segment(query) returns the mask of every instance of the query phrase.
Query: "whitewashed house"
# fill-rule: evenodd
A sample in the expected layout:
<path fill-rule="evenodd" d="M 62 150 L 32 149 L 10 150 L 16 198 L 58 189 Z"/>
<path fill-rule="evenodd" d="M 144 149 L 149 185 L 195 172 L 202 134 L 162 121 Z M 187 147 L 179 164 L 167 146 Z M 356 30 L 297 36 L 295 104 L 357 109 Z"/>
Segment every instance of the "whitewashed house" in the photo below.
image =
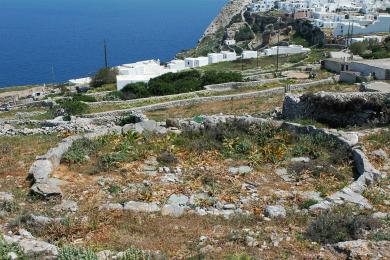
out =
<path fill-rule="evenodd" d="M 209 53 L 208 56 L 208 64 L 212 64 L 222 62 L 224 57 L 225 56 L 221 53 Z"/>
<path fill-rule="evenodd" d="M 175 72 L 161 65 L 159 60 L 145 60 L 147 61 L 142 61 L 130 64 L 126 64 L 116 67 L 118 68 L 117 83 L 117 90 L 122 90 L 127 84 L 142 82 L 147 83 L 151 79 L 159 76 L 169 72 Z"/>
<path fill-rule="evenodd" d="M 272 10 L 274 7 L 275 9 L 275 3 L 278 1 L 274 0 L 260 0 L 260 1 L 250 4 L 248 8 L 249 12 L 254 13 L 262 12 L 266 12 Z"/>
<path fill-rule="evenodd" d="M 179 72 L 185 69 L 186 69 L 185 62 L 184 60 L 180 60 L 176 59 L 171 61 L 167 64 L 167 68 L 173 71 Z"/>
<path fill-rule="evenodd" d="M 237 60 L 237 54 L 234 52 L 224 51 L 220 52 L 223 54 L 223 61 L 232 61 Z"/>
<path fill-rule="evenodd" d="M 373 22 L 365 26 L 362 25 L 357 22 L 346 22 L 348 21 L 340 22 L 338 23 L 336 28 L 332 31 L 334 36 L 339 36 L 346 35 L 350 32 L 352 35 L 363 34 L 369 34 L 383 32 L 389 32 L 390 26 L 390 15 L 379 15 L 376 20 L 372 21 Z"/>
<path fill-rule="evenodd" d="M 236 44 L 236 40 L 232 39 L 227 39 L 224 41 L 225 45 L 229 46 L 234 45 Z"/>
<path fill-rule="evenodd" d="M 277 4 L 278 9 L 290 13 L 295 12 L 296 10 L 308 8 L 309 7 L 308 3 L 304 0 L 288 0 L 286 1 L 278 1 Z"/>
<path fill-rule="evenodd" d="M 198 57 L 196 58 L 186 58 L 185 60 L 185 64 L 186 68 L 194 68 L 201 67 L 205 66 L 209 64 L 209 58 L 207 57 Z"/>
<path fill-rule="evenodd" d="M 291 54 L 295 54 L 311 52 L 309 48 L 304 48 L 303 46 L 299 45 L 290 45 L 288 46 L 278 46 L 280 47 L 275 46 L 264 50 L 263 52 L 265 56 L 269 56 L 276 55 L 279 53 L 280 55 Z M 279 51 L 278 49 L 279 47 Z"/>
<path fill-rule="evenodd" d="M 257 58 L 258 56 L 258 52 L 256 51 L 243 51 L 242 54 L 242 59 L 250 59 Z"/>

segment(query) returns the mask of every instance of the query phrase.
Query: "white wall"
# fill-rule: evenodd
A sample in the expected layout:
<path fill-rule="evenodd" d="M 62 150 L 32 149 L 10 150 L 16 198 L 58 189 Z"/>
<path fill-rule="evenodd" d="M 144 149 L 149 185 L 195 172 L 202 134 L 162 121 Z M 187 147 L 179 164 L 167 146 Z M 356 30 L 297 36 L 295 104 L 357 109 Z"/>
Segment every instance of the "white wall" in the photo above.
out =
<path fill-rule="evenodd" d="M 354 35 L 359 34 L 368 34 L 382 32 L 389 32 L 390 24 L 390 15 L 380 15 L 377 20 L 367 26 L 362 26 L 356 23 L 354 23 L 353 28 L 353 33 Z M 338 23 L 336 28 L 333 31 L 333 35 L 336 36 L 347 35 L 349 30 L 348 31 L 349 23 L 347 22 L 341 22 L 343 23 Z M 350 30 L 351 31 L 352 29 L 352 24 Z"/>

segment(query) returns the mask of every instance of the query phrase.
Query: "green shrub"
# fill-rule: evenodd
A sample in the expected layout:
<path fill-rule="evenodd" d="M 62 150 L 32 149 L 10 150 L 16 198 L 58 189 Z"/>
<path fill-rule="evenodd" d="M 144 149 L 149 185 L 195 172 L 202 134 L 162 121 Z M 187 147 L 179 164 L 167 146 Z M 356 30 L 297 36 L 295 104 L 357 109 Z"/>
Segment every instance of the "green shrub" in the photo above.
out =
<path fill-rule="evenodd" d="M 128 115 L 126 116 L 121 118 L 119 124 L 121 126 L 123 126 L 127 124 L 133 124 L 137 123 L 141 121 L 137 116 L 133 115 Z"/>
<path fill-rule="evenodd" d="M 224 72 L 210 71 L 206 71 L 203 76 L 202 79 L 203 86 L 215 84 L 218 84 L 230 82 L 239 82 L 243 81 L 242 75 L 240 73 L 234 72 Z"/>
<path fill-rule="evenodd" d="M 69 150 L 65 153 L 62 160 L 65 162 L 70 163 L 75 163 L 77 164 L 86 161 L 88 155 L 90 154 L 97 149 L 99 145 L 97 141 L 86 139 L 88 138 L 81 138 L 83 139 L 76 140 L 72 145 Z"/>
<path fill-rule="evenodd" d="M 373 230 L 380 227 L 380 223 L 379 220 L 375 219 L 368 215 L 361 213 L 354 215 L 354 208 L 344 206 L 344 207 L 337 208 L 323 212 L 310 224 L 306 231 L 305 236 L 314 241 L 324 243 L 335 243 L 343 241 L 354 240 L 361 238 L 361 232 L 365 230 Z"/>
<path fill-rule="evenodd" d="M 19 210 L 19 205 L 14 201 L 5 201 L 0 204 L 0 209 L 2 210 L 10 213 L 15 212 L 18 210 Z"/>
<path fill-rule="evenodd" d="M 130 248 L 125 251 L 123 256 L 119 259 L 122 260 L 128 260 L 145 259 L 152 259 L 149 255 L 142 250 L 135 248 Z"/>
<path fill-rule="evenodd" d="M 150 93 L 147 84 L 142 82 L 138 82 L 140 83 L 134 83 L 126 85 L 121 91 L 122 95 L 123 98 L 128 99 L 134 99 L 148 97 L 150 96 Z"/>
<path fill-rule="evenodd" d="M 308 209 L 313 205 L 317 204 L 318 202 L 319 201 L 312 199 L 308 199 L 310 200 L 306 200 L 304 201 L 299 205 L 300 209 Z"/>
<path fill-rule="evenodd" d="M 121 91 L 121 96 L 125 99 L 130 99 L 143 98 L 153 96 L 159 96 L 175 94 L 184 93 L 202 90 L 205 85 L 225 83 L 228 82 L 239 82 L 243 81 L 241 73 L 229 72 L 206 71 L 203 76 L 198 70 L 188 70 L 183 72 L 173 73 L 168 73 L 152 79 L 147 83 L 134 83 L 126 85 Z"/>
<path fill-rule="evenodd" d="M 248 26 L 245 26 L 245 27 L 241 29 L 237 32 L 235 36 L 235 40 L 239 42 L 239 41 L 243 41 L 252 40 L 253 38 L 253 34 L 251 30 Z"/>
<path fill-rule="evenodd" d="M 116 83 L 116 77 L 118 73 L 118 70 L 115 68 L 101 68 L 92 79 L 90 86 L 94 88 L 100 87 L 104 85 L 109 84 Z"/>
<path fill-rule="evenodd" d="M 85 260 L 98 260 L 98 258 L 96 254 L 91 250 L 72 246 L 66 246 L 62 248 L 59 251 L 58 259 L 61 260 L 72 260 L 76 259 Z"/>
<path fill-rule="evenodd" d="M 112 91 L 109 93 L 104 97 L 103 96 L 103 100 L 108 101 L 114 101 L 125 100 L 126 98 L 124 94 L 122 93 L 124 92 L 118 91 Z"/>
<path fill-rule="evenodd" d="M 78 115 L 86 113 L 88 110 L 88 105 L 80 101 L 75 100 L 71 99 L 72 100 L 67 99 L 62 101 L 59 104 L 60 107 L 66 111 L 64 112 L 68 115 Z"/>

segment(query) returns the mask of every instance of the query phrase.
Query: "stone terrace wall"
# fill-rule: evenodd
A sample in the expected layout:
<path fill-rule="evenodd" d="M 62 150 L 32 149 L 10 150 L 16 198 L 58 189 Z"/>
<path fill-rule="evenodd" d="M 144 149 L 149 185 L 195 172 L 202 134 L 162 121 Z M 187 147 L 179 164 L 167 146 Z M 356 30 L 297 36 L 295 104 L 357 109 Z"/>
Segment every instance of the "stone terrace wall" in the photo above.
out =
<path fill-rule="evenodd" d="M 322 92 L 313 94 L 290 94 L 285 97 L 283 109 L 283 117 L 290 120 L 303 119 L 313 119 L 320 122 L 328 124 L 333 127 L 341 127 L 357 125 L 374 124 L 380 125 L 390 123 L 390 93 L 372 93 L 368 92 L 364 93 L 359 92 L 349 93 L 326 93 Z"/>
<path fill-rule="evenodd" d="M 241 99 L 261 97 L 268 96 L 275 94 L 283 94 L 287 90 L 283 87 L 278 87 L 276 88 L 269 89 L 247 93 L 218 96 L 204 97 L 194 98 L 182 100 L 178 100 L 162 103 L 150 105 L 129 109 L 109 111 L 110 112 L 104 112 L 86 115 L 82 116 L 88 118 L 115 117 L 124 115 L 129 113 L 133 111 L 139 112 L 143 112 L 161 110 L 167 109 L 175 107 L 180 107 L 204 103 L 222 101 L 237 100 Z M 335 83 L 335 79 L 332 77 L 326 79 L 300 84 L 291 85 L 290 88 L 292 90 L 302 90 L 307 88 Z"/>

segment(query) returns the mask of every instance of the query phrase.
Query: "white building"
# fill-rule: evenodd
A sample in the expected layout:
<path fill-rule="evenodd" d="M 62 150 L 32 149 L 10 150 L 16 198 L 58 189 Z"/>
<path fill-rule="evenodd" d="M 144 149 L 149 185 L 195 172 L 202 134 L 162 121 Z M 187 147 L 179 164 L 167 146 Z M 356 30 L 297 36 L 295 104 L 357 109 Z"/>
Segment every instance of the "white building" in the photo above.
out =
<path fill-rule="evenodd" d="M 280 55 L 287 54 L 295 54 L 311 52 L 309 48 L 304 48 L 303 46 L 299 45 L 290 45 L 288 46 L 275 46 L 264 50 L 263 52 L 265 56 L 270 56 L 275 55 L 279 52 Z M 279 47 L 279 51 L 278 49 Z"/>
<path fill-rule="evenodd" d="M 295 12 L 296 10 L 308 8 L 309 6 L 307 2 L 303 0 L 288 0 L 286 1 L 278 1 L 277 4 L 278 9 L 290 13 Z"/>
<path fill-rule="evenodd" d="M 221 53 L 209 53 L 208 56 L 208 64 L 212 64 L 222 62 L 224 59 L 224 55 Z"/>
<path fill-rule="evenodd" d="M 185 65 L 185 61 L 183 60 L 178 60 L 177 59 L 170 61 L 167 65 L 168 69 L 170 69 L 170 70 L 178 72 L 183 70 L 186 69 Z"/>
<path fill-rule="evenodd" d="M 257 58 L 258 56 L 258 52 L 256 51 L 243 51 L 242 54 L 242 59 L 250 59 Z"/>
<path fill-rule="evenodd" d="M 225 45 L 229 46 L 234 45 L 236 44 L 236 40 L 232 39 L 227 39 L 224 41 Z"/>
<path fill-rule="evenodd" d="M 332 31 L 334 36 L 339 36 L 346 35 L 349 33 L 353 34 L 351 35 L 364 34 L 369 34 L 383 32 L 389 32 L 390 26 L 390 15 L 379 15 L 376 20 L 366 26 L 362 25 L 357 22 L 346 22 L 346 21 L 338 23 L 336 28 Z"/>
<path fill-rule="evenodd" d="M 248 8 L 249 12 L 253 13 L 262 12 L 266 12 L 272 10 L 274 7 L 275 9 L 275 3 L 278 1 L 274 0 L 261 0 L 255 3 L 250 4 Z"/>
<path fill-rule="evenodd" d="M 237 54 L 234 52 L 224 51 L 220 52 L 223 54 L 223 61 L 232 61 L 237 60 Z"/>
<path fill-rule="evenodd" d="M 195 58 L 186 58 L 185 61 L 185 66 L 188 68 L 193 68 L 205 66 L 209 64 L 209 58 L 207 57 L 199 57 Z"/>
<path fill-rule="evenodd" d="M 134 83 L 142 82 L 147 83 L 151 79 L 159 76 L 169 72 L 176 72 L 165 67 L 160 65 L 160 60 L 145 60 L 147 61 L 142 61 L 130 64 L 126 64 L 116 67 L 118 68 L 117 83 L 117 90 L 120 90 L 129 84 Z"/>

